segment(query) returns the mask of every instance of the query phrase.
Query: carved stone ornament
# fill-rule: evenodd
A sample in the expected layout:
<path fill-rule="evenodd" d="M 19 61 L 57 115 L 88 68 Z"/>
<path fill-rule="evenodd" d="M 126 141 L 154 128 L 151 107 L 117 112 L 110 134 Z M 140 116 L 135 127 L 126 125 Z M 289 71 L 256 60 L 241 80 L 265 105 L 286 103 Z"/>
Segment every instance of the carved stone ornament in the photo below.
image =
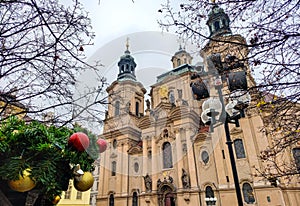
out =
<path fill-rule="evenodd" d="M 175 134 L 174 133 L 170 131 L 170 129 L 165 128 L 161 133 L 157 139 L 156 138 L 156 143 L 160 141 L 161 140 L 165 139 L 169 139 L 170 138 L 175 140 L 176 138 Z"/>

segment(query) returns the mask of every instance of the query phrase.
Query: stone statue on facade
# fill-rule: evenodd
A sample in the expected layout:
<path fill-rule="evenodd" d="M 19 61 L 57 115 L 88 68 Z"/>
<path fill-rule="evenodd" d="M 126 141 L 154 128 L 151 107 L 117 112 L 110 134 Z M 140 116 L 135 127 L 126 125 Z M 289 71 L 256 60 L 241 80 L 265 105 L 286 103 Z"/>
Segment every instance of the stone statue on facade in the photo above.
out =
<path fill-rule="evenodd" d="M 151 192 L 152 190 L 152 179 L 151 178 L 147 173 L 145 177 L 144 175 L 144 180 L 145 184 L 146 192 Z"/>
<path fill-rule="evenodd" d="M 181 176 L 182 184 L 184 189 L 189 189 L 190 187 L 190 180 L 189 176 L 186 171 L 182 168 L 182 178 Z"/>

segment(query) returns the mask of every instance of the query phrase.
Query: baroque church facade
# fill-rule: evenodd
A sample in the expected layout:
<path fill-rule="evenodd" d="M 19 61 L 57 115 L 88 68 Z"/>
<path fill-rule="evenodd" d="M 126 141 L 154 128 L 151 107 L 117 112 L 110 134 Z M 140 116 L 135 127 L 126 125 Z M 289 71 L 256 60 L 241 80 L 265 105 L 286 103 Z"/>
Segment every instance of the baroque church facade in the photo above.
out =
<path fill-rule="evenodd" d="M 106 115 L 102 137 L 106 139 L 109 145 L 105 153 L 101 154 L 99 184 L 97 200 L 96 205 L 101 206 L 162 206 L 203 205 L 218 205 L 226 206 L 237 205 L 236 195 L 224 129 L 222 126 L 215 127 L 213 132 L 201 122 L 200 118 L 202 101 L 196 101 L 190 88 L 191 76 L 196 72 L 209 72 L 210 65 L 206 60 L 208 56 L 214 53 L 221 53 L 222 60 L 228 54 L 233 55 L 240 59 L 245 59 L 248 54 L 247 47 L 241 46 L 247 42 L 241 35 L 235 35 L 230 32 L 228 15 L 218 5 L 214 5 L 208 16 L 208 26 L 212 37 L 223 41 L 209 41 L 200 52 L 204 60 L 204 67 L 197 68 L 191 65 L 192 58 L 188 52 L 181 48 L 172 56 L 173 69 L 157 77 L 157 82 L 151 86 L 150 100 L 145 100 L 146 91 L 142 83 L 136 79 L 135 72 L 136 64 L 129 51 L 128 47 L 118 63 L 119 71 L 117 78 L 107 89 L 109 105 Z M 235 159 L 244 205 L 300 205 L 299 185 L 295 184 L 286 189 L 272 186 L 270 182 L 253 175 L 255 171 L 254 167 L 262 168 L 263 164 L 258 158 L 259 153 L 268 146 L 268 138 L 261 133 L 260 129 L 263 124 L 262 117 L 253 109 L 247 109 L 245 117 L 239 120 L 241 126 L 230 125 L 230 134 L 233 142 Z M 246 65 L 248 86 L 254 84 L 247 63 Z M 212 80 L 208 74 L 206 81 L 208 88 Z M 228 94 L 228 85 L 222 88 L 224 94 Z M 212 86 L 210 87 L 211 96 L 216 92 Z M 237 42 L 237 44 L 222 43 L 227 42 Z"/>

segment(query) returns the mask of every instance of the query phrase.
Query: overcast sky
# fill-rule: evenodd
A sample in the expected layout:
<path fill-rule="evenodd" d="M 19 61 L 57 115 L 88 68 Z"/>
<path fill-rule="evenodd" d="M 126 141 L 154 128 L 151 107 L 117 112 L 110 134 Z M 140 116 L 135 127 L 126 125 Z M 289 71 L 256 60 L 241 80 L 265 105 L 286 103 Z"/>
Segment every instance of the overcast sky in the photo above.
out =
<path fill-rule="evenodd" d="M 98 0 L 81 0 L 85 8 L 89 13 L 89 15 L 92 20 L 93 31 L 94 31 L 96 35 L 95 42 L 95 48 L 89 47 L 86 55 L 91 55 L 92 51 L 97 48 L 115 39 L 124 35 L 129 34 L 136 32 L 147 31 L 161 31 L 157 22 L 158 19 L 163 16 L 157 11 L 165 0 L 135 0 L 134 3 L 130 0 L 100 0 L 100 4 Z M 180 2 L 176 0 L 172 2 Z"/>
<path fill-rule="evenodd" d="M 172 33 L 163 33 L 157 22 L 163 15 L 157 11 L 166 0 L 134 0 L 134 4 L 131 0 L 100 0 L 100 4 L 98 0 L 81 0 L 92 21 L 93 30 L 96 36 L 94 40 L 94 46 L 88 46 L 85 50 L 89 62 L 100 61 L 105 66 L 102 69 L 102 75 L 106 77 L 110 83 L 115 80 L 118 72 L 117 63 L 121 55 L 123 55 L 125 50 L 126 38 L 129 37 L 129 49 L 137 64 L 136 73 L 138 80 L 142 82 L 146 88 L 156 82 L 156 76 L 173 68 L 170 60 L 173 54 L 178 50 L 179 46 L 178 37 Z M 173 0 L 172 5 L 176 6 L 183 2 L 180 0 Z M 85 74 L 86 77 L 82 79 L 91 78 L 91 74 Z M 151 70 L 151 75 L 144 75 Z M 187 45 L 187 50 L 191 47 Z M 194 62 L 198 62 L 196 57 Z M 84 82 L 94 82 L 92 80 Z"/>

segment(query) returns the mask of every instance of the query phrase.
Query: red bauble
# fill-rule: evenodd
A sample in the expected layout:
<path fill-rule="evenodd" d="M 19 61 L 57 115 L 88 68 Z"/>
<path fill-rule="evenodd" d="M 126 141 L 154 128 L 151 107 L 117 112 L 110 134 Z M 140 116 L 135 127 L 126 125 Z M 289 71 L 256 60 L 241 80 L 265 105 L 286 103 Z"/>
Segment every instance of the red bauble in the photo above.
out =
<path fill-rule="evenodd" d="M 102 139 L 98 139 L 97 142 L 97 143 L 99 147 L 99 152 L 102 153 L 106 150 L 107 146 L 107 144 L 106 140 Z"/>
<path fill-rule="evenodd" d="M 72 134 L 69 139 L 68 141 L 68 145 L 71 146 L 77 150 L 81 152 L 85 151 L 89 146 L 89 140 L 88 136 L 85 133 L 79 132 Z"/>

